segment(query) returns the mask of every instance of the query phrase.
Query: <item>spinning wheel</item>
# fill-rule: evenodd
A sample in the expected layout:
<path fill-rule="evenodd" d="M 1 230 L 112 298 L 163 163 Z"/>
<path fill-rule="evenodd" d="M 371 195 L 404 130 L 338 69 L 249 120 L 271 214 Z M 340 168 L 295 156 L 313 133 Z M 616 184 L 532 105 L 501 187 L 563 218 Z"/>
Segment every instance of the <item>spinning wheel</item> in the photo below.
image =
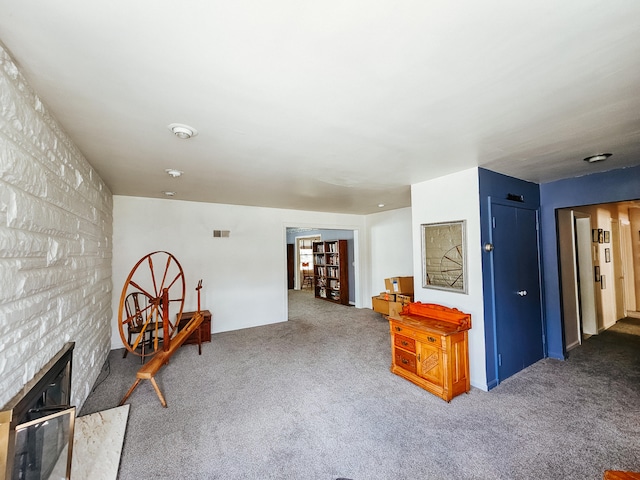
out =
<path fill-rule="evenodd" d="M 144 357 L 157 353 L 161 339 L 164 348 L 168 349 L 169 341 L 177 332 L 185 301 L 185 278 L 181 265 L 171 253 L 158 251 L 146 255 L 138 261 L 131 271 L 125 282 L 120 299 L 118 317 L 119 332 L 124 346 L 130 352 Z M 178 310 L 174 324 L 169 314 L 170 306 Z M 145 347 L 139 353 L 138 346 Z"/>

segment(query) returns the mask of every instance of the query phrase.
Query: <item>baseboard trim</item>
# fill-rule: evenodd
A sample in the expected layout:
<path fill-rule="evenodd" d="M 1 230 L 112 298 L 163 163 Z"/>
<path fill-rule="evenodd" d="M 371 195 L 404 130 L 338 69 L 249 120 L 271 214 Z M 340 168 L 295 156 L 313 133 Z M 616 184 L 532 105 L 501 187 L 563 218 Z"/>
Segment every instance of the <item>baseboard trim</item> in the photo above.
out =
<path fill-rule="evenodd" d="M 559 360 L 566 360 L 564 353 L 560 352 L 561 353 L 549 351 L 548 353 L 548 357 L 551 358 Z"/>
<path fill-rule="evenodd" d="M 498 382 L 497 379 L 491 380 L 493 381 L 488 382 L 487 386 L 488 390 L 490 390 L 498 386 Z"/>

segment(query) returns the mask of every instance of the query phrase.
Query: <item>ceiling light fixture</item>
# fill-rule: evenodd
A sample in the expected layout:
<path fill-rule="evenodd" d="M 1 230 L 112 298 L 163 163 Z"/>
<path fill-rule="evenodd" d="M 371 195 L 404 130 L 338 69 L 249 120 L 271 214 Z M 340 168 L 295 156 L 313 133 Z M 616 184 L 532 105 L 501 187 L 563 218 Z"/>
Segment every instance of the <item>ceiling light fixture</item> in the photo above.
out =
<path fill-rule="evenodd" d="M 378 204 L 379 209 L 380 208 L 382 208 L 386 205 L 382 203 Z"/>
<path fill-rule="evenodd" d="M 176 169 L 165 169 L 165 172 L 170 176 L 173 178 L 176 178 L 181 176 L 184 172 Z"/>
<path fill-rule="evenodd" d="M 175 135 L 179 138 L 184 139 L 188 139 L 198 134 L 197 130 L 187 125 L 177 123 L 173 123 L 168 126 L 169 130 Z"/>
<path fill-rule="evenodd" d="M 176 195 L 176 192 L 170 191 L 164 191 L 162 192 L 165 196 L 170 197 L 172 197 Z"/>
<path fill-rule="evenodd" d="M 593 163 L 603 161 L 612 156 L 612 154 L 610 153 L 601 153 L 584 158 L 583 160 L 589 163 Z"/>

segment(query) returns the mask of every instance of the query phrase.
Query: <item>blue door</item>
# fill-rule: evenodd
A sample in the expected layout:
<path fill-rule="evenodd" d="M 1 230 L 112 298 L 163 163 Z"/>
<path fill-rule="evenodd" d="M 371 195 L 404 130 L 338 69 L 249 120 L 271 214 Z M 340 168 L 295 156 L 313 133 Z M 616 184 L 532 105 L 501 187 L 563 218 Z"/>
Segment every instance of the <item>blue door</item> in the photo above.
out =
<path fill-rule="evenodd" d="M 496 331 L 496 343 L 498 359 L 498 380 L 502 381 L 519 371 L 543 358 L 544 354 L 538 247 L 537 220 L 537 211 L 493 203 L 492 208 L 493 236 L 493 256 L 495 291 Z"/>

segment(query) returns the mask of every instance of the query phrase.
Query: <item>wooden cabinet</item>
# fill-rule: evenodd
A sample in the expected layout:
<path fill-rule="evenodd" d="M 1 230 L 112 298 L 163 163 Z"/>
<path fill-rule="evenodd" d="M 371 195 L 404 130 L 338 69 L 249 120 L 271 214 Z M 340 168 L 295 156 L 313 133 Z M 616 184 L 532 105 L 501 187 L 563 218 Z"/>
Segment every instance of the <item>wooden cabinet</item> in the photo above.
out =
<path fill-rule="evenodd" d="M 468 331 L 471 327 L 471 316 L 457 310 L 438 305 L 415 302 L 405 307 L 399 315 L 389 317 L 392 357 L 391 371 L 449 402 L 454 397 L 470 390 L 468 347 Z"/>
<path fill-rule="evenodd" d="M 208 310 L 201 310 L 204 318 L 199 328 L 201 337 L 201 341 L 202 343 L 211 341 L 211 312 Z M 191 319 L 196 312 L 190 311 L 192 312 L 183 312 L 180 320 L 179 329 L 181 330 Z M 198 331 L 196 330 L 185 340 L 183 344 L 198 344 Z"/>
<path fill-rule="evenodd" d="M 349 304 L 348 266 L 347 247 L 347 240 L 336 240 L 332 241 L 313 242 L 314 282 L 315 297 L 324 299 L 345 305 Z"/>

